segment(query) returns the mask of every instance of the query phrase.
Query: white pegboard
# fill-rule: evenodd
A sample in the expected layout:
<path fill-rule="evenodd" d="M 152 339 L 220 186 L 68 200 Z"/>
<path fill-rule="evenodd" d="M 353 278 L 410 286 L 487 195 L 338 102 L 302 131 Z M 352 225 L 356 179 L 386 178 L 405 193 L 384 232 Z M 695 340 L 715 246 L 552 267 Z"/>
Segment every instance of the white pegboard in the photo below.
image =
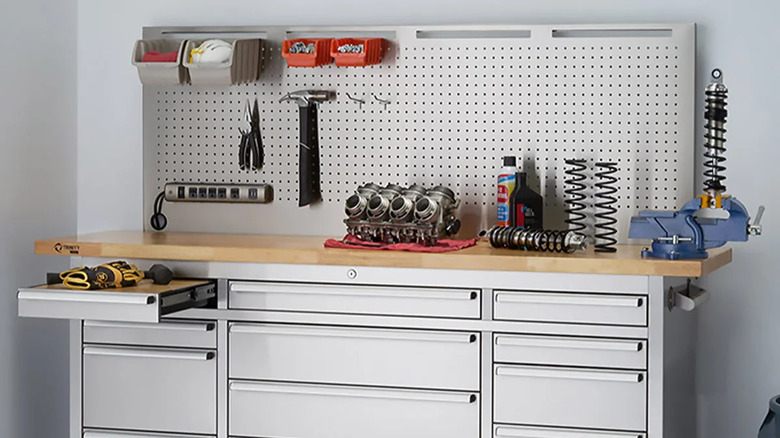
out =
<path fill-rule="evenodd" d="M 450 186 L 463 200 L 459 215 L 464 221 L 464 235 L 472 235 L 495 222 L 495 180 L 503 155 L 518 155 L 531 183 L 545 198 L 545 224 L 551 228 L 564 227 L 564 158 L 578 158 L 619 163 L 618 218 L 621 242 L 625 240 L 629 218 L 639 209 L 676 209 L 693 196 L 694 25 L 690 24 L 652 25 L 324 28 L 299 29 L 275 27 L 218 29 L 174 28 L 146 28 L 144 37 L 179 37 L 206 32 L 265 36 L 264 70 L 258 83 L 231 87 L 144 86 L 145 217 L 150 215 L 153 197 L 170 181 L 197 182 L 271 183 L 276 197 L 270 205 L 165 204 L 170 230 L 286 234 L 343 234 L 343 202 L 358 186 L 367 182 Z M 383 36 L 391 42 L 382 64 L 364 68 L 344 68 L 333 65 L 316 68 L 287 68 L 280 54 L 281 41 L 292 36 Z M 319 106 L 319 123 L 323 202 L 315 207 L 297 208 L 298 107 L 278 100 L 284 93 L 300 89 L 325 89 L 337 92 L 337 100 Z M 237 169 L 238 131 L 247 99 L 258 96 L 266 158 L 264 169 L 256 173 Z M 362 109 L 346 94 L 367 100 Z M 386 108 L 372 97 L 391 100 Z"/>

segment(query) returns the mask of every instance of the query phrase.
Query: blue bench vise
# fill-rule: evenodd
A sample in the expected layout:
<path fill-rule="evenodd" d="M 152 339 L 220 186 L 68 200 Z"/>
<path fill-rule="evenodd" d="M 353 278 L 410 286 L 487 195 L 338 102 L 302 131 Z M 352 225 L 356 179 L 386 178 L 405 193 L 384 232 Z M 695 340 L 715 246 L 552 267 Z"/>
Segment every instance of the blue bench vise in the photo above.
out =
<path fill-rule="evenodd" d="M 708 257 L 706 249 L 720 247 L 728 242 L 739 241 L 747 241 L 749 235 L 761 235 L 760 221 L 764 210 L 763 205 L 759 209 L 755 224 L 749 224 L 750 217 L 744 205 L 733 197 L 723 197 L 720 201 L 720 208 L 701 208 L 702 198 L 695 198 L 685 204 L 679 212 L 669 211 L 644 211 L 631 218 L 628 238 L 653 239 L 651 247 L 643 249 L 641 256 L 673 260 L 684 259 L 703 259 Z"/>

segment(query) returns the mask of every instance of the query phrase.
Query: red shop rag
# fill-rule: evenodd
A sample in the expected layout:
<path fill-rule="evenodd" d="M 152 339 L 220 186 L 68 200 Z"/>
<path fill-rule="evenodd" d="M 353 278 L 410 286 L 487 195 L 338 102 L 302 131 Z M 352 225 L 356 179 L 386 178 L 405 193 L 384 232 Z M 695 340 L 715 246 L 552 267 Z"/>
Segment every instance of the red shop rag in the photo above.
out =
<path fill-rule="evenodd" d="M 143 55 L 142 62 L 174 62 L 174 63 L 178 61 L 178 51 L 176 51 L 165 53 L 160 53 L 156 51 L 151 51 Z"/>
<path fill-rule="evenodd" d="M 351 235 L 347 235 L 342 239 L 329 239 L 323 244 L 327 248 L 356 249 L 379 250 L 388 250 L 418 252 L 433 253 L 438 253 L 454 251 L 474 246 L 477 242 L 478 238 L 463 240 L 454 240 L 446 239 L 437 241 L 436 245 L 427 246 L 417 243 L 402 243 L 388 244 L 384 243 L 363 241 Z"/>

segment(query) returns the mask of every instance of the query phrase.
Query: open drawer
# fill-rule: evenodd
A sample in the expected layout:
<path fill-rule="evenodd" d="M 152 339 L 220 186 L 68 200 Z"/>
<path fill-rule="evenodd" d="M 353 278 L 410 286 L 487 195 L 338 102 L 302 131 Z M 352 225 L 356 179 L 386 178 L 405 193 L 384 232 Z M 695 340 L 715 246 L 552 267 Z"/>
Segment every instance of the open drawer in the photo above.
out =
<path fill-rule="evenodd" d="M 94 290 L 70 290 L 61 285 L 45 285 L 19 289 L 17 296 L 18 300 L 18 315 L 24 317 L 32 317 L 66 319 L 82 319 L 127 322 L 159 322 L 161 317 L 178 311 L 196 307 L 202 307 L 216 297 L 216 285 L 213 281 L 193 280 L 173 280 L 167 285 L 144 283 L 137 286 L 118 289 Z"/>

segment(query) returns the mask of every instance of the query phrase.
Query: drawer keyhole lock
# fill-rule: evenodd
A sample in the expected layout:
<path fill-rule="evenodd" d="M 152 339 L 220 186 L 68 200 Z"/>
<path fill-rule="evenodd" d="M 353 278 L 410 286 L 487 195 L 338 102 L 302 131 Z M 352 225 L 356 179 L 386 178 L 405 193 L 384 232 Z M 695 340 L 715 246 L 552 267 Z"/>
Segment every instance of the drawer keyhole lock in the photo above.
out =
<path fill-rule="evenodd" d="M 347 272 L 347 277 L 352 280 L 356 278 L 358 274 L 356 270 L 354 269 L 349 269 Z"/>

